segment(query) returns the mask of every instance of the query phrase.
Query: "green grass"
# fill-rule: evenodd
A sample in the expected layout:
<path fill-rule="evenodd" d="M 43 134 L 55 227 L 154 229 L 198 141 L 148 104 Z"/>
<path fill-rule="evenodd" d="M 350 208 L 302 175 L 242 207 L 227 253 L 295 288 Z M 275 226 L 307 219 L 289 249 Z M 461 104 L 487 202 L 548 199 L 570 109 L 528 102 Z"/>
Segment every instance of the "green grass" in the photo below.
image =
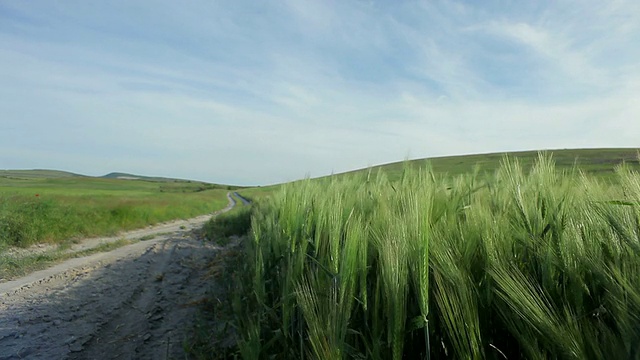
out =
<path fill-rule="evenodd" d="M 228 246 L 232 237 L 243 237 L 245 242 L 251 223 L 251 205 L 243 205 L 242 201 L 232 194 L 236 202 L 236 206 L 228 212 L 220 214 L 210 220 L 203 226 L 202 231 L 204 238 L 221 246 L 226 246 L 212 263 L 208 264 L 209 274 L 213 279 L 212 286 L 208 289 L 206 298 L 196 300 L 198 307 L 197 315 L 189 331 L 189 335 L 182 346 L 189 359 L 224 359 L 233 358 L 236 350 L 234 346 L 235 332 L 233 321 L 233 310 L 230 296 L 233 292 L 234 283 L 233 270 L 245 266 L 246 262 L 243 252 L 234 246 Z"/>
<path fill-rule="evenodd" d="M 190 305 L 198 305 L 195 320 L 187 330 L 188 334 L 183 344 L 183 348 L 189 359 L 231 359 L 235 358 L 236 349 L 234 345 L 236 330 L 233 323 L 233 311 L 231 297 L 233 293 L 234 281 L 232 269 L 240 268 L 245 266 L 245 259 L 242 252 L 236 246 L 229 246 L 219 250 L 219 254 L 208 267 L 212 286 L 208 289 L 205 297 L 193 301 Z"/>
<path fill-rule="evenodd" d="M 226 187 L 198 182 L 178 181 L 172 182 L 138 181 L 71 176 L 52 178 L 40 177 L 40 172 L 35 172 L 36 176 L 28 176 L 15 173 L 11 176 L 0 177 L 0 247 L 15 246 L 25 247 L 37 243 L 59 243 L 74 238 L 93 236 L 112 235 L 120 231 L 138 228 L 174 219 L 183 219 L 212 212 L 226 206 Z"/>
<path fill-rule="evenodd" d="M 25 255 L 13 255 L 0 252 L 0 280 L 6 281 L 26 275 L 32 272 L 44 269 L 54 264 L 73 258 L 88 256 L 100 252 L 107 252 L 135 242 L 124 238 L 114 241 L 101 244 L 93 248 L 81 251 L 73 252 L 66 251 L 65 247 L 63 246 L 53 250 Z"/>
<path fill-rule="evenodd" d="M 475 173 L 449 177 L 428 168 L 418 169 L 411 163 L 399 172 L 363 172 L 331 178 L 291 183 L 253 205 L 251 240 L 245 242 L 244 256 L 246 265 L 236 268 L 235 325 L 238 332 L 238 354 L 245 359 L 282 358 L 342 359 L 353 358 L 390 359 L 521 359 L 639 359 L 640 348 L 640 175 L 626 167 L 604 177 L 575 170 L 562 171 L 547 157 L 542 157 L 532 166 L 507 159 L 490 175 Z"/>
<path fill-rule="evenodd" d="M 575 165 L 583 171 L 600 178 L 611 179 L 615 180 L 615 167 L 625 162 L 631 169 L 640 170 L 640 164 L 638 158 L 640 149 L 626 148 L 602 148 L 598 149 L 562 149 L 545 151 L 553 156 L 556 168 L 560 171 L 570 169 Z M 525 171 L 529 171 L 538 157 L 538 151 L 521 151 L 523 152 L 493 153 L 455 156 L 441 157 L 413 160 L 408 162 L 410 166 L 419 169 L 428 164 L 435 173 L 445 173 L 454 176 L 473 172 L 477 166 L 480 173 L 487 172 L 490 176 L 499 168 L 503 156 L 507 155 L 513 159 L 517 159 Z M 396 180 L 400 178 L 407 162 L 396 162 L 394 163 L 375 166 L 371 170 L 383 169 L 390 180 Z M 363 169 L 351 172 L 366 172 L 370 169 Z"/>
<path fill-rule="evenodd" d="M 207 222 L 202 229 L 204 237 L 208 240 L 223 246 L 228 244 L 230 238 L 234 236 L 239 237 L 247 234 L 251 225 L 251 205 L 245 205 L 235 194 L 231 196 L 235 199 L 236 203 L 235 207 L 229 211 L 218 215 Z"/>
<path fill-rule="evenodd" d="M 419 169 L 429 166 L 434 173 L 451 176 L 470 174 L 476 171 L 482 176 L 491 176 L 500 166 L 503 156 L 507 155 L 512 158 L 517 159 L 524 170 L 529 171 L 538 157 L 538 151 L 524 151 L 520 152 L 496 153 L 438 157 L 396 162 L 332 175 L 318 178 L 318 179 L 339 178 L 356 174 L 383 171 L 390 181 L 396 181 L 402 177 L 403 172 L 407 165 L 414 169 Z M 626 148 L 603 148 L 599 149 L 563 149 L 545 151 L 553 156 L 555 166 L 558 171 L 570 170 L 575 166 L 581 170 L 599 179 L 607 181 L 617 181 L 615 174 L 615 167 L 624 163 L 632 170 L 640 171 L 639 153 L 640 149 Z M 258 200 L 269 196 L 281 188 L 282 184 L 238 190 L 240 194 L 250 199 Z"/>
<path fill-rule="evenodd" d="M 23 179 L 53 178 L 60 178 L 79 177 L 83 177 L 80 175 L 68 172 L 55 170 L 0 170 L 0 178 Z"/>
<path fill-rule="evenodd" d="M 247 189 L 242 189 L 237 191 L 240 195 L 247 199 L 251 201 L 258 201 L 263 198 L 270 196 L 274 191 L 280 190 L 281 185 L 269 185 L 271 186 L 249 188 Z"/>
<path fill-rule="evenodd" d="M 159 235 L 157 234 L 149 234 L 151 235 L 146 235 L 139 238 L 137 239 L 140 241 L 146 241 L 151 240 L 157 237 Z"/>

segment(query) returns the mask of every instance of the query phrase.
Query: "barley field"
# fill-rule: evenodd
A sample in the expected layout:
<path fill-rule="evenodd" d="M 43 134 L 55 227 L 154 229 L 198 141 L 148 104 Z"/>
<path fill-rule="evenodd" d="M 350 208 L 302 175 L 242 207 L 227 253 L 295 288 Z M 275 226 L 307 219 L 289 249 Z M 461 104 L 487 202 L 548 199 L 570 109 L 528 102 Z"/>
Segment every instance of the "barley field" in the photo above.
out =
<path fill-rule="evenodd" d="M 408 165 L 397 180 L 390 181 L 384 172 L 371 171 L 322 180 L 310 180 L 283 185 L 278 191 L 254 204 L 250 237 L 245 243 L 243 265 L 236 271 L 236 293 L 233 302 L 241 356 L 246 359 L 288 358 L 293 359 L 604 359 L 640 359 L 640 174 L 620 165 L 616 170 L 615 179 L 608 181 L 574 170 L 557 170 L 550 156 L 540 155 L 534 165 L 524 170 L 517 160 L 505 158 L 492 177 L 470 173 L 452 177 L 436 174 L 428 166 L 418 169 Z"/>

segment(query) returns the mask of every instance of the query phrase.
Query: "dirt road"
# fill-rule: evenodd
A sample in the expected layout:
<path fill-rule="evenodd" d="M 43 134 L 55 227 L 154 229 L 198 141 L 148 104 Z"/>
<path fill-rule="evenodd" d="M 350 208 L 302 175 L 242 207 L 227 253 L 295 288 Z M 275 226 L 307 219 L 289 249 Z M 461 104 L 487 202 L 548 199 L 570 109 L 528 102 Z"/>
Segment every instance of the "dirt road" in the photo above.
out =
<path fill-rule="evenodd" d="M 52 268 L 15 281 L 0 284 L 0 359 L 184 359 L 183 343 L 196 309 L 193 305 L 203 297 L 211 284 L 206 278 L 206 265 L 225 250 L 196 238 L 192 229 L 198 228 L 206 221 L 207 217 L 173 228 L 167 226 L 144 230 L 146 235 L 157 233 L 162 234 L 151 240 L 143 241 L 108 252 L 69 261 Z M 235 203 L 229 195 L 229 210 Z"/>

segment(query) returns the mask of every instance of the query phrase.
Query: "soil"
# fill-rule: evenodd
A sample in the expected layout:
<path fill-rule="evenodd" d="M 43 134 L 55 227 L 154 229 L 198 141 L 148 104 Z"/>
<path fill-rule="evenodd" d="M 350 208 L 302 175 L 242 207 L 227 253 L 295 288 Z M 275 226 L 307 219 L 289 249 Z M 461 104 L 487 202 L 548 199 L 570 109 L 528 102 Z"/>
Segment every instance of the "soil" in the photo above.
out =
<path fill-rule="evenodd" d="M 208 266 L 227 250 L 199 238 L 197 230 L 212 216 L 205 216 L 190 221 L 161 226 L 131 233 L 124 236 L 135 238 L 157 236 L 150 240 L 142 241 L 107 252 L 81 258 L 76 258 L 20 279 L 0 284 L 0 360 L 9 359 L 185 359 L 183 346 L 196 313 L 198 303 L 206 297 L 206 293 L 215 283 L 208 275 Z M 229 195 L 229 205 L 224 211 L 229 210 L 235 203 Z M 92 240 L 78 245 L 83 248 L 96 241 Z"/>

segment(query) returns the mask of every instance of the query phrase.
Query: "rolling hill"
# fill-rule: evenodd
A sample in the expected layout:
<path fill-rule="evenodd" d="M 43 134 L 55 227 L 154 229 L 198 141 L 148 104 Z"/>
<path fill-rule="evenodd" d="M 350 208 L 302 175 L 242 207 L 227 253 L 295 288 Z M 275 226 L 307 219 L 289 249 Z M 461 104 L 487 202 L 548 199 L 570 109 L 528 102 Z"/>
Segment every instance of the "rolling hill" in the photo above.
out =
<path fill-rule="evenodd" d="M 319 178 L 324 178 L 372 170 L 382 170 L 392 179 L 399 178 L 405 165 L 416 167 L 422 167 L 430 164 L 435 172 L 456 175 L 472 171 L 477 165 L 481 172 L 491 172 L 498 168 L 505 155 L 517 159 L 526 170 L 531 167 L 538 155 L 539 151 L 521 151 L 519 152 L 504 152 L 427 158 L 383 164 L 349 171 Z M 570 169 L 575 165 L 583 171 L 605 178 L 611 176 L 614 172 L 615 167 L 623 163 L 640 172 L 640 164 L 639 160 L 640 148 L 597 148 L 595 149 L 568 149 L 544 150 L 552 155 L 557 167 L 561 169 Z M 35 170 L 0 170 L 0 178 L 20 180 L 37 179 L 58 179 L 78 177 L 83 178 L 95 178 L 65 171 L 37 169 Z M 95 179 L 110 179 L 139 180 L 155 182 L 191 182 L 188 180 L 160 177 L 145 176 L 119 172 L 113 172 Z M 238 189 L 243 187 L 229 186 L 229 188 Z M 198 181 L 197 183 L 205 184 L 207 183 Z M 228 187 L 225 185 L 216 185 L 222 187 Z M 273 187 L 269 186 L 264 189 Z"/>
<path fill-rule="evenodd" d="M 127 173 L 117 172 L 113 172 L 108 174 L 100 177 L 102 178 L 111 179 L 135 180 L 139 180 L 159 182 L 181 182 L 190 181 L 192 180 L 179 179 L 162 177 L 158 177 L 138 175 Z"/>
<path fill-rule="evenodd" d="M 35 169 L 33 170 L 0 170 L 0 177 L 15 179 L 39 179 L 50 178 L 54 179 L 61 178 L 82 177 L 86 177 L 86 176 L 69 172 L 56 170 Z"/>
<path fill-rule="evenodd" d="M 316 178 L 315 179 L 328 179 L 332 177 L 339 177 L 354 173 L 371 171 L 373 172 L 382 171 L 386 173 L 390 180 L 396 180 L 401 177 L 405 164 L 414 167 L 423 167 L 429 164 L 436 173 L 445 173 L 453 176 L 472 172 L 477 165 L 482 173 L 491 173 L 497 169 L 505 155 L 509 157 L 518 159 L 523 168 L 528 171 L 538 157 L 539 151 L 521 151 L 519 152 L 506 152 L 466 155 L 427 158 L 389 163 Z M 581 170 L 602 179 L 609 179 L 613 177 L 616 166 L 625 163 L 634 170 L 640 171 L 639 154 L 640 148 L 600 148 L 598 149 L 572 149 L 544 150 L 548 153 L 551 153 L 558 169 L 569 170 L 575 165 Z M 257 199 L 267 196 L 278 189 L 283 184 L 274 184 L 267 186 L 260 186 L 242 190 L 241 194 L 252 199 Z"/>
<path fill-rule="evenodd" d="M 535 161 L 540 151 L 522 151 L 518 152 L 508 152 L 438 157 L 396 162 L 371 167 L 372 170 L 383 170 L 391 179 L 400 177 L 405 163 L 415 167 L 422 167 L 430 164 L 436 173 L 446 173 L 452 175 L 456 175 L 473 171 L 474 167 L 478 166 L 481 172 L 492 172 L 497 169 L 505 155 L 513 159 L 517 159 L 525 170 L 529 169 Z M 571 149 L 543 150 L 552 155 L 558 169 L 570 169 L 575 165 L 581 170 L 602 177 L 607 177 L 612 175 L 616 166 L 624 163 L 636 170 L 640 170 L 639 154 L 640 148 L 600 148 L 598 149 Z M 369 168 L 350 171 L 338 175 L 364 171 L 369 171 Z"/>

